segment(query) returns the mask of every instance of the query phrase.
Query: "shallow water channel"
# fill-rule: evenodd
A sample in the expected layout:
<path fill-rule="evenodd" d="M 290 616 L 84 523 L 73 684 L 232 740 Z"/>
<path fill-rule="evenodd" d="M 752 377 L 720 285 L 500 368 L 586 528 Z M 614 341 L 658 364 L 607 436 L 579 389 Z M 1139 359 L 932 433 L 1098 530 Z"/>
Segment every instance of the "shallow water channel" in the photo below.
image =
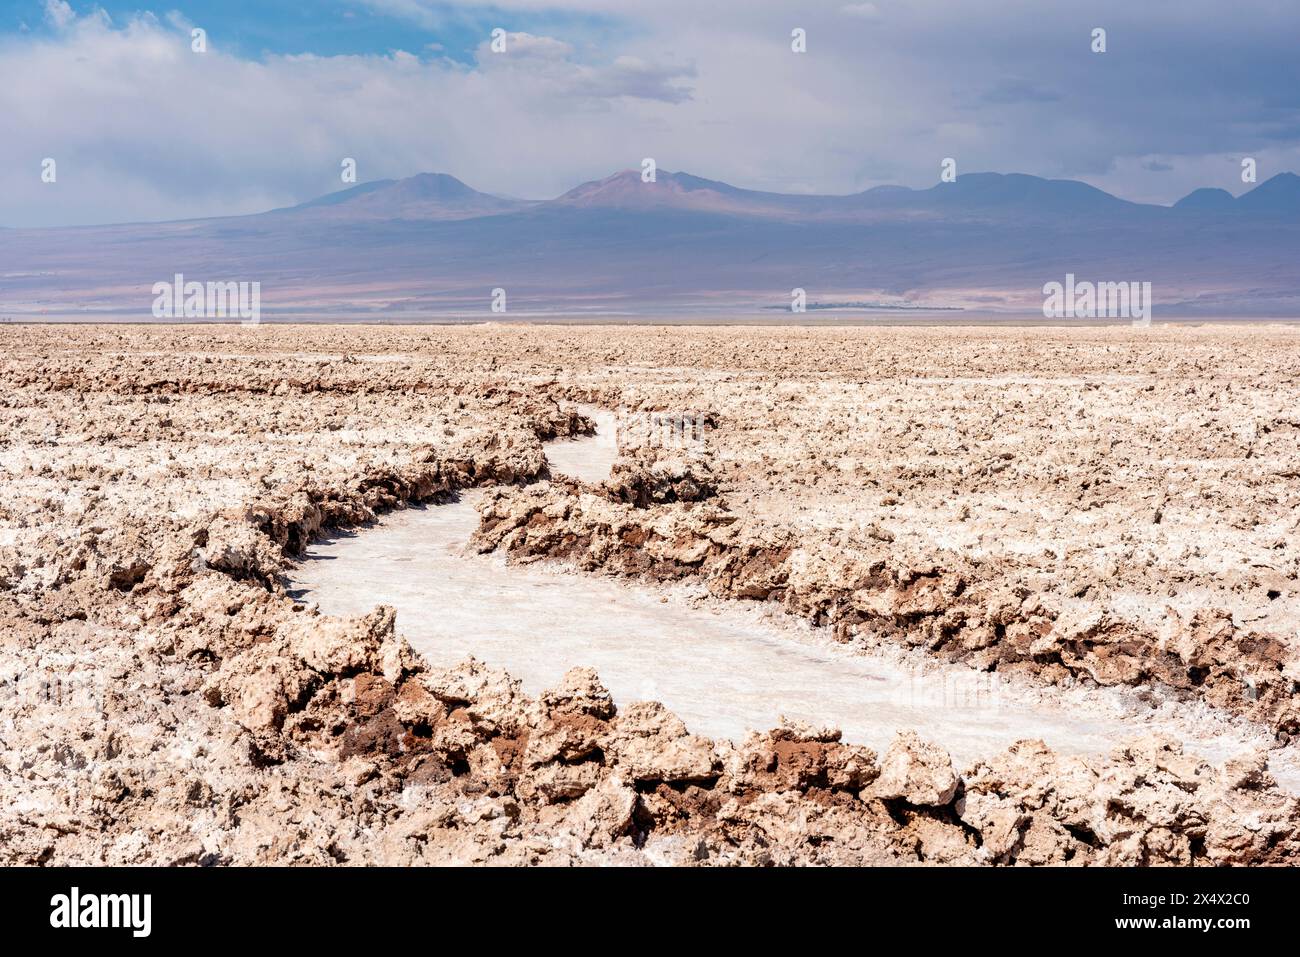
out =
<path fill-rule="evenodd" d="M 1267 741 L 1262 731 L 1199 706 L 1167 705 L 1155 713 L 1139 706 L 1122 689 L 1043 691 L 957 666 L 941 665 L 902 653 L 862 654 L 832 642 L 827 634 L 758 603 L 716 601 L 688 588 L 662 589 L 538 564 L 509 565 L 499 556 L 480 556 L 464 547 L 479 521 L 473 504 L 484 493 L 471 491 L 451 504 L 409 509 L 388 515 L 375 525 L 313 544 L 293 583 L 294 594 L 331 615 L 364 614 L 380 603 L 396 607 L 398 631 L 434 666 L 451 666 L 471 655 L 518 678 L 530 694 L 554 685 L 571 666 L 592 666 L 618 702 L 658 699 L 682 718 L 693 733 L 738 739 L 750 731 L 772 728 L 782 716 L 841 727 L 845 740 L 883 749 L 899 729 L 910 728 L 948 749 L 960 767 L 1025 737 L 1041 738 L 1060 752 L 1104 754 L 1122 740 L 1158 730 L 1183 740 L 1186 748 L 1216 763 Z M 595 481 L 607 476 L 615 455 L 613 415 L 600 412 L 596 437 L 546 443 L 551 470 Z M 1275 764 L 1274 773 L 1298 790 L 1300 774 Z"/>

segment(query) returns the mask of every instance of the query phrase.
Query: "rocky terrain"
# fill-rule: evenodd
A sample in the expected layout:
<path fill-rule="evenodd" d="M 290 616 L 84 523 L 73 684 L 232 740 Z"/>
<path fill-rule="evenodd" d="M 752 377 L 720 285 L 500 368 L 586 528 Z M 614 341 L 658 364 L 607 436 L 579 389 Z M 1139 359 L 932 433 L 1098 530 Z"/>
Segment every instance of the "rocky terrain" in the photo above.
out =
<path fill-rule="evenodd" d="M 0 859 L 8 863 L 971 863 L 1292 864 L 1300 853 L 1300 802 L 1274 785 L 1263 751 L 1211 768 L 1168 740 L 1119 741 L 1109 758 L 1062 757 L 1031 740 L 967 769 L 904 729 L 883 755 L 841 742 L 836 730 L 789 724 L 737 743 L 699 738 L 657 703 L 612 701 L 594 673 L 579 669 L 539 697 L 477 662 L 435 671 L 413 654 L 390 610 L 336 620 L 294 601 L 283 588 L 296 556 L 324 528 L 353 528 L 406 503 L 444 501 L 468 486 L 491 486 L 475 545 L 523 560 L 562 559 L 590 572 L 704 583 L 718 597 L 777 602 L 860 648 L 893 643 L 1051 687 L 1124 686 L 1145 702 L 1196 701 L 1259 723 L 1286 749 L 1300 731 L 1297 568 L 1300 561 L 1300 331 L 1289 327 L 798 329 L 607 327 L 0 327 Z M 550 480 L 541 441 L 591 429 L 578 402 L 619 410 L 624 453 L 608 483 Z"/>

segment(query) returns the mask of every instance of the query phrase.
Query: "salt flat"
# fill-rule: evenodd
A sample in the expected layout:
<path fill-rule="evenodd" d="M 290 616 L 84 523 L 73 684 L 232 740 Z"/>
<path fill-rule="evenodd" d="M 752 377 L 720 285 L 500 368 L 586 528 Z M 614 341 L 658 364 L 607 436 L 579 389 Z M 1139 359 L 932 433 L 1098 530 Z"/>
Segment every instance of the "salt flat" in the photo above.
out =
<path fill-rule="evenodd" d="M 14 863 L 918 863 L 1260 864 L 1300 857 L 1300 806 L 1288 791 L 1300 725 L 1297 573 L 1300 569 L 1300 332 L 1290 325 L 1108 327 L 542 327 L 505 324 L 475 327 L 4 326 L 0 332 L 0 675 L 7 702 L 0 738 L 0 845 Z M 626 441 L 613 456 L 581 438 L 607 429 L 592 407 L 612 412 Z M 315 592 L 329 615 L 294 593 L 315 566 L 339 579 Z M 431 539 L 448 546 L 422 578 Z"/>

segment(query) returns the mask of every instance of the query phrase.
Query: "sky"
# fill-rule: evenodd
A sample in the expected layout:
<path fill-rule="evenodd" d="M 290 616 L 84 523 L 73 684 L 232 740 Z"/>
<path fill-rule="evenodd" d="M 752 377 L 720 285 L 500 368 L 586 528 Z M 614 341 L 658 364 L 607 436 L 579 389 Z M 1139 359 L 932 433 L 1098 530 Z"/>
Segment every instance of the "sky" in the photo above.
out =
<path fill-rule="evenodd" d="M 653 157 L 661 169 L 683 171 L 753 189 L 845 194 L 888 183 L 923 188 L 937 182 L 944 158 L 955 159 L 957 173 L 989 170 L 1082 180 L 1134 201 L 1168 203 L 1203 185 L 1242 193 L 1241 159 L 1255 158 L 1260 182 L 1283 170 L 1300 171 L 1300 4 L 1290 0 L 1094 0 L 872 0 L 502 0 L 489 4 L 460 0 L 173 0 L 156 7 L 150 1 L 0 0 L 0 226 L 41 226 L 160 220 L 248 213 L 300 202 L 343 187 L 340 163 L 355 158 L 359 181 L 447 171 L 481 191 L 543 199 Z M 795 28 L 806 33 L 806 53 L 790 49 Z M 491 50 L 493 30 L 505 31 L 505 53 Z M 1092 51 L 1096 28 L 1106 30 L 1106 52 Z M 196 27 L 206 32 L 206 51 L 191 49 Z M 42 181 L 47 159 L 54 160 L 55 182 Z"/>

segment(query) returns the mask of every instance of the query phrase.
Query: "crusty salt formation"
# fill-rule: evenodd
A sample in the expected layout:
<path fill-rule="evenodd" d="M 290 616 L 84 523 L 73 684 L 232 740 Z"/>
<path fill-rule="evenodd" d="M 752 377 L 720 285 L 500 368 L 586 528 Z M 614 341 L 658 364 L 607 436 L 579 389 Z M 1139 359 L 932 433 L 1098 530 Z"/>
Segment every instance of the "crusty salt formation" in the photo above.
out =
<path fill-rule="evenodd" d="M 321 528 L 354 528 L 387 510 L 491 486 L 476 547 L 656 579 L 698 579 L 721 597 L 771 601 L 837 628 L 846 643 L 896 643 L 1045 685 L 1115 684 L 1151 700 L 1193 700 L 1261 723 L 1285 746 L 1296 732 L 1297 388 L 1296 332 L 1285 328 L 1000 330 L 403 328 L 264 327 L 7 327 L 0 362 L 0 651 L 5 693 L 0 739 L 0 850 L 8 863 L 645 863 L 1295 863 L 1300 807 L 1271 780 L 1263 751 L 1213 769 L 1168 740 L 1119 741 L 1109 758 L 1060 757 L 1032 740 L 968 768 L 954 768 L 942 743 L 901 733 L 883 754 L 842 743 L 837 731 L 790 724 L 735 744 L 701 739 L 655 702 L 613 701 L 592 672 L 579 670 L 540 696 L 476 662 L 433 671 L 410 650 L 389 610 L 343 620 L 314 614 L 283 591 L 285 570 Z M 532 483 L 546 473 L 541 440 L 590 430 L 575 401 L 640 410 L 707 410 L 710 425 L 696 447 L 630 452 L 612 484 Z"/>

